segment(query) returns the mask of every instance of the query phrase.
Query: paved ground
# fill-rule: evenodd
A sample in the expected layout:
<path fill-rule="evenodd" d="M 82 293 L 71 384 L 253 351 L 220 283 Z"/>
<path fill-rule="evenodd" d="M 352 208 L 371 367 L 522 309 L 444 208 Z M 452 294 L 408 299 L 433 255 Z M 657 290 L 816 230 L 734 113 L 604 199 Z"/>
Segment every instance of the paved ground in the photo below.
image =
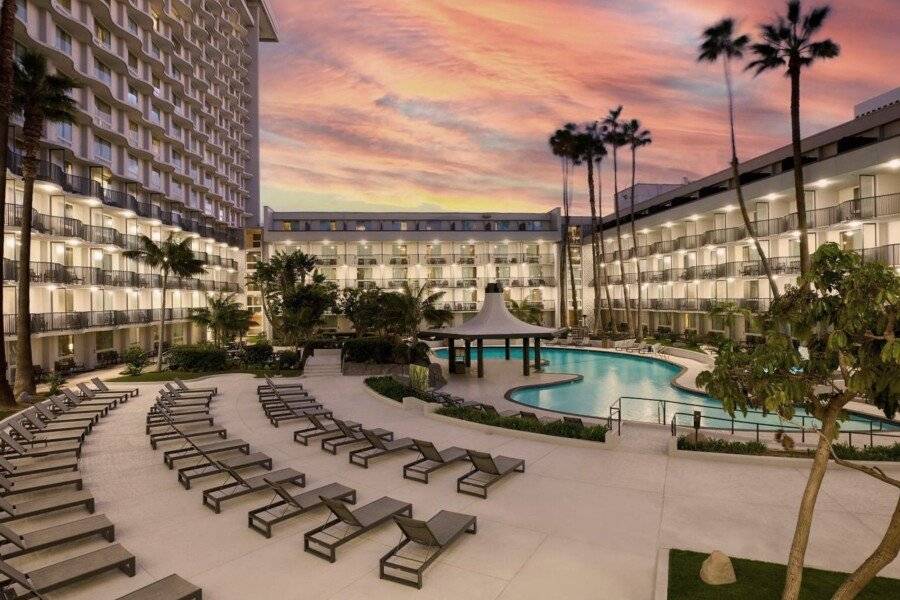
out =
<path fill-rule="evenodd" d="M 220 483 L 220 477 L 199 482 L 186 492 L 162 463 L 161 450 L 150 450 L 142 425 L 157 385 L 146 385 L 140 397 L 112 412 L 87 440 L 82 466 L 87 486 L 98 500 L 97 509 L 116 524 L 118 541 L 138 557 L 138 574 L 134 579 L 114 572 L 89 585 L 74 586 L 47 597 L 100 600 L 112 598 L 175 571 L 200 586 L 209 600 L 430 599 L 614 598 L 647 600 L 653 593 L 658 549 L 676 547 L 778 561 L 785 559 L 806 474 L 800 467 L 746 466 L 670 458 L 637 428 L 626 429 L 624 443 L 616 450 L 591 449 L 536 442 L 449 425 L 389 406 L 367 394 L 358 377 L 308 377 L 303 383 L 340 416 L 434 441 L 439 447 L 458 445 L 527 459 L 527 471 L 495 486 L 486 501 L 455 493 L 455 478 L 466 468 L 461 464 L 444 470 L 427 486 L 403 480 L 400 467 L 412 453 L 383 459 L 366 471 L 348 464 L 346 449 L 335 456 L 293 443 L 290 423 L 275 429 L 265 420 L 254 395 L 257 380 L 248 375 L 227 375 L 204 381 L 226 391 L 214 402 L 215 422 L 274 458 L 276 468 L 291 466 L 308 474 L 308 487 L 338 481 L 358 489 L 362 504 L 386 494 L 413 503 L 416 516 L 426 518 L 442 508 L 478 515 L 479 533 L 464 537 L 426 573 L 424 590 L 418 591 L 378 579 L 378 559 L 400 536 L 392 523 L 341 548 L 334 565 L 302 552 L 302 533 L 324 522 L 322 509 L 282 525 L 269 541 L 246 527 L 247 511 L 271 499 L 262 494 L 228 504 L 218 516 L 201 505 L 201 489 Z M 898 498 L 895 490 L 861 474 L 837 469 L 828 472 L 820 498 L 807 563 L 813 567 L 852 570 L 876 545 Z M 12 561 L 25 569 L 81 552 L 98 541 Z M 48 518 L 15 524 L 21 532 L 46 526 Z M 884 574 L 900 577 L 900 560 L 887 567 Z M 66 521 L 84 513 L 70 512 L 57 517 Z"/>

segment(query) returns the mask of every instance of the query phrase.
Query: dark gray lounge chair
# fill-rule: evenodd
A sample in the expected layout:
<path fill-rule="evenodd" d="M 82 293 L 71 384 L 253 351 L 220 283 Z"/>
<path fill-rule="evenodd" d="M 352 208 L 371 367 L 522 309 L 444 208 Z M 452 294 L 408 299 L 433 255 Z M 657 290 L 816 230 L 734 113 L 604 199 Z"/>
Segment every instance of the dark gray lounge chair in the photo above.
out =
<path fill-rule="evenodd" d="M 2 588 L 5 600 L 17 600 L 27 598 L 40 598 L 42 594 L 114 569 L 119 569 L 129 576 L 134 576 L 136 567 L 135 557 L 119 544 L 112 544 L 101 549 L 45 566 L 26 573 L 20 572 L 5 561 L 0 560 L 0 571 L 9 580 Z"/>
<path fill-rule="evenodd" d="M 102 392 L 127 393 L 132 397 L 138 396 L 140 392 L 140 387 L 131 388 L 127 388 L 123 390 L 115 390 L 108 387 L 101 379 L 97 377 L 93 377 L 91 381 L 97 389 L 97 390 Z"/>
<path fill-rule="evenodd" d="M 92 515 L 78 520 L 20 534 L 0 523 L 0 559 L 5 560 L 70 542 L 94 536 L 101 536 L 109 542 L 113 542 L 115 538 L 115 531 L 113 523 L 104 515 Z"/>
<path fill-rule="evenodd" d="M 106 391 L 94 390 L 90 388 L 84 383 L 77 383 L 76 386 L 79 390 L 83 398 L 94 401 L 101 402 L 105 400 L 113 399 L 118 403 L 125 404 L 130 396 L 129 392 L 115 391 Z"/>
<path fill-rule="evenodd" d="M 56 444 L 43 446 L 24 443 L 14 438 L 6 431 L 0 430 L 0 443 L 2 443 L 3 449 L 2 454 L 8 458 L 31 458 L 47 456 L 55 454 L 64 454 L 73 453 L 76 457 L 80 457 L 81 448 L 81 444 Z"/>
<path fill-rule="evenodd" d="M 508 474 L 514 472 L 524 472 L 526 462 L 522 459 L 499 456 L 495 458 L 488 453 L 469 450 L 467 452 L 474 469 L 457 479 L 457 492 L 475 496 L 482 498 L 487 498 L 487 488 L 503 478 Z"/>
<path fill-rule="evenodd" d="M 419 459 L 403 466 L 403 478 L 427 484 L 429 480 L 429 474 L 450 465 L 454 462 L 468 459 L 467 451 L 459 447 L 451 447 L 439 452 L 433 443 L 420 440 L 413 440 L 416 448 L 423 456 Z"/>
<path fill-rule="evenodd" d="M 330 409 L 323 408 L 321 404 L 315 403 L 311 403 L 301 406 L 294 406 L 284 403 L 282 406 L 273 410 L 266 410 L 266 415 L 274 427 L 278 427 L 280 422 L 302 419 L 307 419 L 311 416 L 330 418 L 334 415 Z"/>
<path fill-rule="evenodd" d="M 176 574 L 173 574 L 156 581 L 130 593 L 120 597 L 116 600 L 202 600 L 202 590 Z"/>
<path fill-rule="evenodd" d="M 544 416 L 538 416 L 535 412 L 529 411 L 520 411 L 519 413 L 522 419 L 528 420 L 535 421 L 542 424 L 547 424 L 559 421 L 560 419 L 556 417 Z"/>
<path fill-rule="evenodd" d="M 211 390 L 184 390 L 168 382 L 164 384 L 164 389 L 160 390 L 160 395 L 164 394 L 174 399 L 193 400 L 204 400 L 211 401 L 213 396 L 217 395 Z"/>
<path fill-rule="evenodd" d="M 64 431 L 78 431 L 87 434 L 91 434 L 94 422 L 91 420 L 85 420 L 72 422 L 60 421 L 50 418 L 45 417 L 37 408 L 33 408 L 20 412 L 27 428 L 37 431 L 51 432 Z"/>
<path fill-rule="evenodd" d="M 369 443 L 369 447 L 352 450 L 349 454 L 348 459 L 350 463 L 364 468 L 368 468 L 369 461 L 375 458 L 404 450 L 414 449 L 414 443 L 412 439 L 408 437 L 390 441 L 386 441 L 371 431 L 372 430 L 362 429 L 362 434 Z"/>
<path fill-rule="evenodd" d="M 269 377 L 265 377 L 265 384 L 261 384 L 257 386 L 257 394 L 269 390 L 303 390 L 304 388 L 303 384 L 298 382 L 296 383 L 276 383 Z"/>
<path fill-rule="evenodd" d="M 239 438 L 234 438 L 196 446 L 192 444 L 185 447 L 166 451 L 163 454 L 164 463 L 171 469 L 173 469 L 176 461 L 198 458 L 204 454 L 211 456 L 217 454 L 225 452 L 238 451 L 244 454 L 250 454 L 250 448 L 249 443 Z"/>
<path fill-rule="evenodd" d="M 210 405 L 212 401 L 212 393 L 192 393 L 182 392 L 178 390 L 173 391 L 168 389 L 160 389 L 158 392 L 158 399 L 167 403 L 187 405 L 185 404 L 201 404 Z"/>
<path fill-rule="evenodd" d="M 99 422 L 100 414 L 68 414 L 64 411 L 59 409 L 51 400 L 37 403 L 33 405 L 34 409 L 39 413 L 45 421 L 57 423 L 71 423 L 75 424 L 84 423 L 95 425 Z"/>
<path fill-rule="evenodd" d="M 227 431 L 224 427 L 214 426 L 199 429 L 179 431 L 174 428 L 167 431 L 151 433 L 149 437 L 152 449 L 156 449 L 160 442 L 184 439 L 195 439 L 213 436 L 217 436 L 223 439 L 227 439 Z"/>
<path fill-rule="evenodd" d="M 585 424 L 581 418 L 577 417 L 568 416 L 564 416 L 563 421 L 568 424 L 583 428 Z"/>
<path fill-rule="evenodd" d="M 519 416 L 519 411 L 512 410 L 508 410 L 498 411 L 497 408 L 490 404 L 483 403 L 479 406 L 486 412 L 491 415 L 501 417 L 510 417 Z"/>
<path fill-rule="evenodd" d="M 273 481 L 284 485 L 289 483 L 301 487 L 305 487 L 305 474 L 290 468 L 286 468 L 244 479 L 237 471 L 224 469 L 234 481 L 222 485 L 207 489 L 203 491 L 203 504 L 216 513 L 221 512 L 221 505 L 224 501 L 271 488 L 268 482 Z"/>
<path fill-rule="evenodd" d="M 83 506 L 92 514 L 95 509 L 95 501 L 90 492 L 86 490 L 61 491 L 49 496 L 31 500 L 25 499 L 19 500 L 16 496 L 5 497 L 0 495 L 0 523 L 11 521 L 54 512 L 61 510 Z"/>
<path fill-rule="evenodd" d="M 426 522 L 402 516 L 394 516 L 394 520 L 403 533 L 403 539 L 390 551 L 379 560 L 380 578 L 421 589 L 423 573 L 450 545 L 464 533 L 475 534 L 477 530 L 477 521 L 476 516 L 442 510 Z M 412 543 L 427 549 L 427 557 L 402 555 L 401 551 Z M 388 569 L 404 575 L 388 573 Z"/>
<path fill-rule="evenodd" d="M 185 489 L 190 489 L 192 481 L 221 473 L 225 468 L 236 471 L 253 467 L 261 467 L 267 470 L 272 470 L 272 458 L 262 452 L 255 452 L 214 460 L 207 456 L 207 462 L 182 468 L 178 472 L 178 480 Z"/>
<path fill-rule="evenodd" d="M 214 426 L 214 417 L 207 415 L 171 415 L 165 419 L 155 420 L 145 425 L 145 433 L 149 435 L 153 429 L 164 429 L 171 428 L 172 424 L 180 426 L 199 423 L 206 423 L 210 426 Z"/>
<path fill-rule="evenodd" d="M 338 433 L 321 439 L 321 449 L 332 454 L 336 454 L 339 447 L 343 446 L 367 441 L 361 430 L 351 429 L 344 421 L 337 419 L 332 419 L 335 424 L 338 428 Z M 369 430 L 377 436 L 388 441 L 393 440 L 393 432 L 378 428 Z"/>
<path fill-rule="evenodd" d="M 338 483 L 333 483 L 297 494 L 291 494 L 282 484 L 267 480 L 268 484 L 280 499 L 248 512 L 248 526 L 261 533 L 269 539 L 272 534 L 272 526 L 305 513 L 323 504 L 321 497 L 342 500 L 351 504 L 356 504 L 356 490 Z"/>
<path fill-rule="evenodd" d="M 209 406 L 202 405 L 182 406 L 158 403 L 153 405 L 147 415 L 146 422 L 148 424 L 160 422 L 166 420 L 162 413 L 166 413 L 171 418 L 177 418 L 190 416 L 207 415 L 211 414 Z"/>
<path fill-rule="evenodd" d="M 105 417 L 108 414 L 109 406 L 82 406 L 69 402 L 65 396 L 50 396 L 49 401 L 58 413 L 67 415 L 68 417 L 83 418 L 92 418 L 98 421 L 101 417 Z"/>
<path fill-rule="evenodd" d="M 294 431 L 294 441 L 306 446 L 312 438 L 340 433 L 341 431 L 331 418 L 332 424 L 326 424 L 315 415 L 311 415 L 308 419 L 312 426 Z M 346 426 L 352 430 L 361 430 L 361 424 L 351 421 L 342 421 Z"/>
<path fill-rule="evenodd" d="M 65 486 L 74 485 L 78 491 L 84 487 L 81 472 L 62 473 L 47 474 L 40 477 L 17 479 L 8 479 L 0 474 L 0 494 L 5 496 L 9 495 L 36 491 Z"/>
<path fill-rule="evenodd" d="M 0 474 L 8 478 L 13 478 L 57 471 L 74 471 L 78 469 L 78 462 L 76 458 L 72 457 L 53 457 L 49 459 L 44 459 L 23 464 L 15 460 L 9 460 L 8 458 L 0 456 Z"/>
<path fill-rule="evenodd" d="M 69 388 L 62 388 L 60 391 L 69 405 L 80 408 L 90 408 L 112 410 L 118 405 L 118 398 L 91 399 L 78 396 L 74 391 Z"/>
<path fill-rule="evenodd" d="M 174 381 L 175 385 L 181 390 L 187 392 L 212 392 L 213 395 L 218 395 L 218 391 L 217 387 L 207 388 L 192 388 L 188 386 L 179 378 L 175 378 Z"/>
<path fill-rule="evenodd" d="M 84 430 L 77 432 L 70 431 L 52 432 L 36 432 L 29 430 L 19 419 L 11 419 L 7 424 L 11 435 L 18 439 L 25 445 L 48 444 L 82 444 L 86 435 Z"/>
<path fill-rule="evenodd" d="M 336 551 L 338 547 L 388 521 L 396 515 L 412 516 L 412 504 L 385 496 L 352 511 L 342 501 L 321 497 L 322 501 L 335 516 L 324 524 L 309 531 L 304 534 L 304 550 L 314 555 L 333 563 L 336 559 Z"/>

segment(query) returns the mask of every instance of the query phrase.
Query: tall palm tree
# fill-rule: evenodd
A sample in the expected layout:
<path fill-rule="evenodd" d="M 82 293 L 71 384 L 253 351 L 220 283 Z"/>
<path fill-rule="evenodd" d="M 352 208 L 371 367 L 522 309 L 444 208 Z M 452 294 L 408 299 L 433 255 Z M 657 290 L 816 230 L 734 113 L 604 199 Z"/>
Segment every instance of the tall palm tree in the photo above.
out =
<path fill-rule="evenodd" d="M 599 239 L 598 243 L 599 249 L 600 260 L 602 267 L 602 279 L 608 308 L 607 317 L 607 322 L 614 331 L 615 327 L 613 313 L 613 308 L 609 286 L 609 265 L 606 254 L 605 235 L 603 226 L 602 211 L 602 172 L 603 160 L 608 154 L 604 142 L 604 135 L 602 127 L 598 127 L 595 132 L 598 140 L 603 145 L 603 151 L 595 154 L 596 171 L 598 228 Z"/>
<path fill-rule="evenodd" d="M 604 130 L 604 139 L 612 148 L 613 161 L 614 201 L 614 207 L 619 255 L 620 272 L 622 276 L 622 284 L 625 302 L 625 310 L 626 320 L 633 335 L 637 335 L 636 329 L 630 307 L 630 296 L 625 275 L 625 258 L 623 250 L 620 212 L 618 198 L 619 191 L 617 175 L 618 171 L 617 150 L 628 143 L 623 128 L 623 123 L 619 120 L 623 108 L 620 104 L 618 107 L 611 109 L 603 122 Z"/>
<path fill-rule="evenodd" d="M 433 326 L 440 326 L 452 320 L 452 311 L 438 307 L 437 302 L 445 295 L 445 291 L 431 292 L 429 286 L 422 286 L 415 290 L 405 281 L 402 290 L 402 296 L 407 300 L 409 317 L 406 328 L 411 336 L 415 339 L 418 333 L 420 325 L 423 321 Z"/>
<path fill-rule="evenodd" d="M 3 0 L 0 10 L 0 89 L 5 90 L 12 89 L 14 68 L 13 61 L 14 40 L 13 35 L 15 23 L 16 0 Z M 12 94 L 0 94 L 0 175 L 4 181 L 0 185 L 0 232 L 5 231 L 6 161 L 7 150 L 9 143 L 9 123 L 12 110 Z M 7 374 L 6 342 L 0 341 L 0 406 L 11 407 L 15 405 L 15 399 Z M 0 316 L 3 311 L 4 286 L 0 285 Z M 0 243 L 0 263 L 3 262 L 5 245 Z"/>
<path fill-rule="evenodd" d="M 744 50 L 751 40 L 747 35 L 735 35 L 735 21 L 730 18 L 725 18 L 704 30 L 697 60 L 713 63 L 721 59 L 723 64 L 724 75 L 728 98 L 728 108 L 732 157 L 731 158 L 732 177 L 734 182 L 737 199 L 745 227 L 754 243 L 762 266 L 768 281 L 773 298 L 779 298 L 780 294 L 761 244 L 754 224 L 750 218 L 743 193 L 736 147 L 733 86 L 732 81 L 731 62 L 742 59 Z"/>
<path fill-rule="evenodd" d="M 31 338 L 30 277 L 31 232 L 34 186 L 39 164 L 39 145 L 46 121 L 73 122 L 77 107 L 76 102 L 69 94 L 77 86 L 74 80 L 64 75 L 48 73 L 46 58 L 41 54 L 28 50 L 21 55 L 14 68 L 12 107 L 14 111 L 24 113 L 22 173 L 24 184 L 17 292 L 17 365 L 14 392 L 17 398 L 22 392 L 34 393 Z"/>
<path fill-rule="evenodd" d="M 126 258 L 138 260 L 149 267 L 160 271 L 162 297 L 158 333 L 157 372 L 161 371 L 166 317 L 166 295 L 169 277 L 174 276 L 179 278 L 196 276 L 204 272 L 203 262 L 195 258 L 190 247 L 191 238 L 185 238 L 179 241 L 174 240 L 174 236 L 171 232 L 167 239 L 159 245 L 147 236 L 142 235 L 140 239 L 142 248 L 123 252 Z"/>
<path fill-rule="evenodd" d="M 795 193 L 800 243 L 801 275 L 807 273 L 810 267 L 801 142 L 800 119 L 800 82 L 802 69 L 810 67 L 818 60 L 836 58 L 840 52 L 840 46 L 830 39 L 811 41 L 813 37 L 823 25 L 831 10 L 829 5 L 818 6 L 803 14 L 800 0 L 788 0 L 785 16 L 779 15 L 774 23 L 762 24 L 759 31 L 763 42 L 752 44 L 752 49 L 757 58 L 748 64 L 747 69 L 755 69 L 755 76 L 765 71 L 786 68 L 786 76 L 790 78 L 790 109 Z"/>
<path fill-rule="evenodd" d="M 519 302 L 511 299 L 507 301 L 510 313 L 518 319 L 524 322 L 536 325 L 542 325 L 542 310 L 539 305 L 523 300 Z"/>
<path fill-rule="evenodd" d="M 251 319 L 251 311 L 242 307 L 240 303 L 235 300 L 236 294 L 232 293 L 217 296 L 207 295 L 207 307 L 192 309 L 191 314 L 191 320 L 195 323 L 212 330 L 213 342 L 217 347 L 231 340 L 236 336 L 245 334 L 249 328 Z"/>
<path fill-rule="evenodd" d="M 577 126 L 573 123 L 566 123 L 563 128 L 556 131 L 549 140 L 549 144 L 554 155 L 559 157 L 560 161 L 563 181 L 563 195 L 562 199 L 563 217 L 562 253 L 561 264 L 561 302 L 562 306 L 560 326 L 566 327 L 568 321 L 567 314 L 568 308 L 565 298 L 565 266 L 567 262 L 571 286 L 573 317 L 578 326 L 578 302 L 574 271 L 574 265 L 571 244 L 569 239 L 570 217 L 570 177 L 574 166 L 579 161 L 576 134 Z"/>
<path fill-rule="evenodd" d="M 643 336 L 642 315 L 642 288 L 640 262 L 637 256 L 637 234 L 635 222 L 635 196 L 636 174 L 636 159 L 637 149 L 653 143 L 650 131 L 642 128 L 640 121 L 636 119 L 632 119 L 624 125 L 624 132 L 626 140 L 631 150 L 631 180 L 630 203 L 630 226 L 633 243 L 638 284 L 637 289 L 637 340 L 641 341 Z"/>

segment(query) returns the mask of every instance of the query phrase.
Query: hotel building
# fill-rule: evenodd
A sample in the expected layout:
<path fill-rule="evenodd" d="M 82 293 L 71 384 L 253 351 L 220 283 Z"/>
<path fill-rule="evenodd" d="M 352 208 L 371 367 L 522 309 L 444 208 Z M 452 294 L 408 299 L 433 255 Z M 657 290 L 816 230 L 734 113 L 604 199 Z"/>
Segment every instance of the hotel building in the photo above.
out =
<path fill-rule="evenodd" d="M 527 214 L 413 213 L 329 213 L 275 212 L 265 208 L 261 242 L 253 257 L 296 248 L 317 256 L 321 271 L 340 287 L 401 288 L 404 282 L 446 292 L 441 302 L 461 321 L 479 310 L 486 282 L 501 281 L 510 299 L 540 304 L 546 325 L 560 323 L 560 260 L 562 229 L 559 211 Z M 619 195 L 623 222 L 623 256 L 619 255 L 614 216 L 603 218 L 606 262 L 599 269 L 607 274 L 616 325 L 624 323 L 624 286 L 628 287 L 632 305 L 636 306 L 638 285 L 642 286 L 644 326 L 649 330 L 721 332 L 744 340 L 753 327 L 740 316 L 731 326 L 707 313 L 714 302 L 728 300 L 752 311 L 764 310 L 772 298 L 754 247 L 742 223 L 730 170 L 725 170 L 687 184 L 638 184 L 636 192 L 637 241 L 630 238 L 629 189 Z M 811 251 L 824 242 L 836 242 L 866 257 L 900 265 L 900 89 L 858 106 L 854 120 L 803 139 L 803 160 Z M 742 163 L 741 180 L 749 211 L 781 288 L 795 281 L 799 271 L 799 236 L 793 190 L 792 150 L 789 145 Z M 578 307 L 586 326 L 592 326 L 594 292 L 589 218 L 577 217 L 571 221 Z M 333 316 L 330 326 L 338 330 L 350 328 L 342 319 Z M 259 311 L 259 300 L 251 290 L 247 302 Z M 602 306 L 609 307 L 601 286 Z"/>
<path fill-rule="evenodd" d="M 17 53 L 29 48 L 47 56 L 51 71 L 65 73 L 81 85 L 73 93 L 79 107 L 74 124 L 46 123 L 34 200 L 31 265 L 17 264 L 22 211 L 22 121 L 14 118 L 7 158 L 4 246 L 4 333 L 10 365 L 15 365 L 15 277 L 22 268 L 30 269 L 34 362 L 49 370 L 63 358 L 90 367 L 135 342 L 152 349 L 162 300 L 160 275 L 139 262 L 123 258 L 122 250 L 138 248 L 142 234 L 156 240 L 190 238 L 195 256 L 206 263 L 206 272 L 197 278 L 172 282 L 165 301 L 172 321 L 166 342 L 179 343 L 200 339 L 206 334 L 188 323 L 189 308 L 205 305 L 207 293 L 242 291 L 244 224 L 259 222 L 258 47 L 261 41 L 277 41 L 276 30 L 265 0 L 18 0 L 15 42 Z"/>

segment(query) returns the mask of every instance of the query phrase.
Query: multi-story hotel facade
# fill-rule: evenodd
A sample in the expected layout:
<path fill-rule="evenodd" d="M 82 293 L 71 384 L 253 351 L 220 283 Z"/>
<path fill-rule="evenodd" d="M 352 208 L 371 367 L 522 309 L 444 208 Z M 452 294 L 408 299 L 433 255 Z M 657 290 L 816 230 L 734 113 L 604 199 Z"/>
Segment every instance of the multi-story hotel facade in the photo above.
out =
<path fill-rule="evenodd" d="M 288 213 L 265 210 L 260 242 L 247 263 L 279 251 L 299 249 L 317 256 L 320 270 L 340 287 L 400 288 L 404 282 L 446 292 L 441 301 L 461 321 L 480 309 L 485 283 L 501 281 L 510 299 L 541 304 L 545 324 L 560 324 L 562 275 L 569 291 L 568 272 L 560 272 L 562 221 L 558 210 L 532 214 L 406 213 Z M 614 216 L 603 218 L 606 262 L 600 265 L 601 283 L 607 274 L 616 328 L 625 323 L 625 285 L 635 307 L 638 285 L 642 285 L 643 325 L 651 332 L 661 328 L 674 332 L 719 333 L 743 339 L 752 332 L 753 323 L 738 315 L 729 326 L 726 319 L 708 315 L 715 302 L 730 301 L 752 311 L 765 310 L 772 298 L 755 249 L 743 225 L 729 169 L 687 184 L 638 185 L 635 208 L 637 235 L 636 245 L 630 234 L 629 190 L 620 194 L 624 256 L 619 255 Z M 810 249 L 829 241 L 900 268 L 900 91 L 859 107 L 855 119 L 802 140 Z M 799 236 L 794 195 L 792 149 L 786 146 L 741 163 L 742 188 L 762 246 L 773 267 L 780 288 L 796 281 L 799 270 Z M 589 218 L 577 217 L 571 221 L 578 307 L 584 326 L 592 327 L 594 294 L 599 291 L 602 307 L 609 308 L 602 285 L 594 286 Z M 341 331 L 350 325 L 335 316 L 329 325 Z M 259 300 L 251 290 L 247 300 L 258 312 Z M 572 293 L 566 292 L 568 311 L 572 310 Z"/>
<path fill-rule="evenodd" d="M 80 85 L 73 93 L 79 107 L 74 124 L 46 123 L 34 200 L 30 273 L 34 362 L 49 370 L 63 357 L 90 367 L 114 350 L 120 353 L 133 342 L 152 349 L 162 302 L 160 274 L 122 255 L 123 250 L 138 248 L 142 234 L 156 241 L 189 238 L 195 255 L 206 263 L 206 272 L 197 278 L 172 282 L 165 301 L 172 321 L 166 342 L 179 343 L 199 339 L 206 334 L 188 323 L 189 308 L 205 305 L 207 293 L 242 291 L 243 227 L 259 220 L 258 43 L 278 39 L 266 0 L 19 0 L 14 40 L 17 53 L 29 48 L 46 56 L 52 72 L 66 73 Z M 11 365 L 15 364 L 16 279 L 22 210 L 22 121 L 14 118 L 7 158 L 4 246 L 4 335 Z"/>

